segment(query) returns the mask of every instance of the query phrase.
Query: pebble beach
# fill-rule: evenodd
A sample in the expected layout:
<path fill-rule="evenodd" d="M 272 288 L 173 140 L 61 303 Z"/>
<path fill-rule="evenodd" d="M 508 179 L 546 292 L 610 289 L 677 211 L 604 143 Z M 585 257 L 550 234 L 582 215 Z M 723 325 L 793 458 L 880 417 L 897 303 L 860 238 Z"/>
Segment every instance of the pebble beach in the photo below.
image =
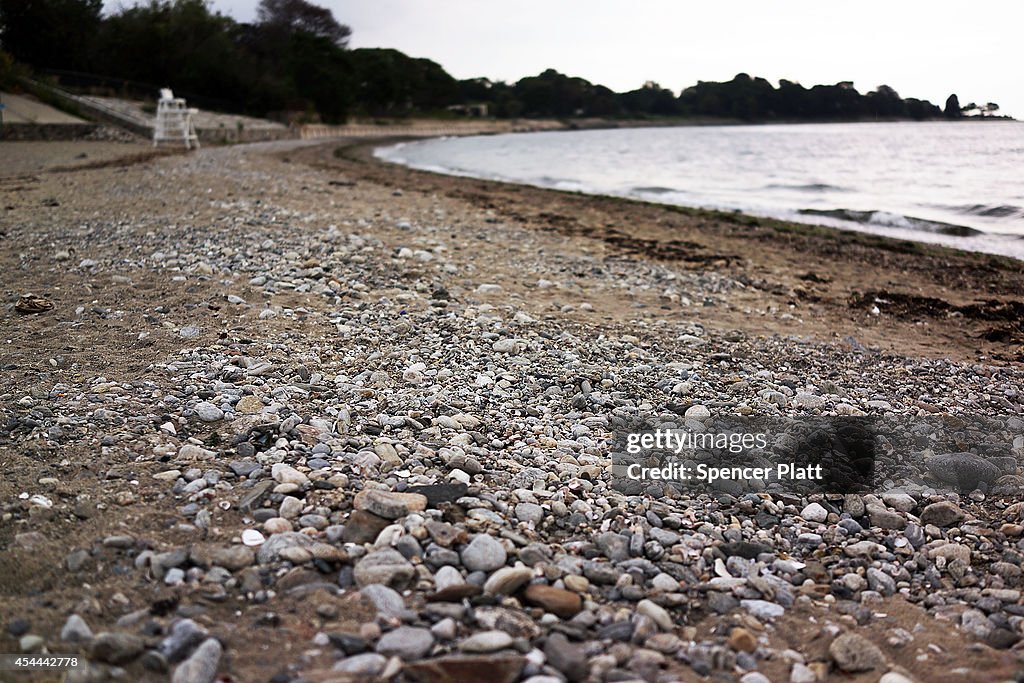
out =
<path fill-rule="evenodd" d="M 442 176 L 385 165 L 346 141 L 286 141 L 167 154 L 138 143 L 0 143 L 11 164 L 0 179 L 0 369 L 0 653 L 78 655 L 80 664 L 67 672 L 0 672 L 0 680 L 239 682 L 419 681 L 423 682 L 734 681 L 749 683 L 1015 681 L 1024 676 L 1024 504 L 1020 502 L 1024 339 L 1018 327 L 1024 279 L 1015 261 L 772 222 Z M 1003 420 L 1010 448 L 998 463 L 967 453 L 934 452 L 934 464 L 861 493 L 784 493 L 730 488 L 691 494 L 656 485 L 625 493 L 612 485 L 610 449 L 615 421 L 645 416 L 701 421 L 724 414 L 763 416 L 991 417 Z M 15 310 L 27 295 L 53 304 L 40 312 Z"/>

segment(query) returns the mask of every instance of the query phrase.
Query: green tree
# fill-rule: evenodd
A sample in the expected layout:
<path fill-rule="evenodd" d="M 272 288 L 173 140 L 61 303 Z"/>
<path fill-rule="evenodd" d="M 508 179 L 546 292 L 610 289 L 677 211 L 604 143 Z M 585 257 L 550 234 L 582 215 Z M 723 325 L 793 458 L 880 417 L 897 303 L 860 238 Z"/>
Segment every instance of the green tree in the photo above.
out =
<path fill-rule="evenodd" d="M 657 116 L 670 116 L 677 115 L 680 111 L 680 106 L 674 94 L 669 90 L 652 81 L 648 81 L 639 89 L 620 94 L 618 99 L 626 113 L 636 116 L 652 115 Z"/>
<path fill-rule="evenodd" d="M 595 85 L 582 78 L 566 76 L 553 69 L 548 69 L 537 76 L 524 78 L 517 82 L 513 87 L 514 95 L 521 105 L 522 115 L 529 116 L 566 118 L 581 116 L 608 116 L 616 114 L 619 109 L 617 99 L 611 90 L 601 85 Z"/>
<path fill-rule="evenodd" d="M 355 98 L 365 113 L 372 115 L 407 115 L 416 111 L 427 111 L 438 110 L 461 101 L 459 83 L 439 65 L 431 60 L 413 58 L 395 49 L 371 48 L 361 48 L 350 52 L 355 82 Z"/>
<path fill-rule="evenodd" d="M 134 6 L 107 18 L 97 36 L 94 49 L 97 69 L 102 74 L 176 89 L 186 93 L 204 95 L 222 102 L 243 102 L 246 85 L 243 79 L 245 56 L 233 39 L 234 22 L 229 18 L 210 11 L 204 0 L 152 0 L 147 4 Z"/>
<path fill-rule="evenodd" d="M 102 0 L 0 0 L 0 45 L 17 60 L 39 67 L 85 71 L 91 67 L 91 41 L 101 23 Z"/>
<path fill-rule="evenodd" d="M 956 94 L 952 94 L 946 99 L 944 110 L 943 112 L 946 118 L 953 119 L 957 119 L 962 117 L 962 112 L 958 97 Z"/>
<path fill-rule="evenodd" d="M 305 0 L 261 0 L 257 10 L 258 21 L 265 26 L 276 26 L 284 28 L 287 33 L 305 33 L 330 40 L 335 45 L 341 48 L 346 47 L 351 33 L 351 28 L 337 21 L 330 10 L 310 3 Z"/>
<path fill-rule="evenodd" d="M 877 118 L 902 118 L 907 115 L 905 104 L 896 91 L 888 85 L 879 85 L 875 91 L 866 94 L 866 108 L 868 114 Z"/>

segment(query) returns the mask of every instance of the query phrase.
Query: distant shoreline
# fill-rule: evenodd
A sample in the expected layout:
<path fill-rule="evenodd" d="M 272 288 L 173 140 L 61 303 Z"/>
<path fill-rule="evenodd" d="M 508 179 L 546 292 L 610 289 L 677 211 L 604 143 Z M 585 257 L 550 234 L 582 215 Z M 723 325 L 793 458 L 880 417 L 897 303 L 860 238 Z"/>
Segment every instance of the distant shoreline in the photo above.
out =
<path fill-rule="evenodd" d="M 562 120 L 569 130 L 582 129 L 611 128 L 709 126 L 747 126 L 872 123 L 981 123 L 1006 122 L 1021 123 L 1012 117 L 991 117 L 968 117 L 957 119 L 937 118 L 919 119 L 897 118 L 814 119 L 789 119 L 746 121 L 741 119 L 691 118 L 669 119 L 660 120 L 634 119 L 619 120 L 613 119 L 575 119 Z M 518 119 L 519 121 L 544 120 L 546 119 Z"/>
<path fill-rule="evenodd" d="M 529 128 L 531 124 L 547 125 L 546 130 L 557 130 L 550 124 L 559 123 L 563 130 L 574 130 L 657 127 L 797 125 L 869 123 L 1022 123 L 1017 119 L 1007 116 L 965 117 L 957 119 L 939 118 L 918 119 L 900 118 L 807 119 L 778 119 L 750 121 L 732 118 L 692 117 L 654 119 L 622 119 L 595 117 L 572 119 L 561 118 L 527 117 L 514 118 L 430 117 L 414 117 L 389 119 L 375 118 L 366 119 L 354 117 L 345 126 L 378 126 L 384 129 L 394 126 L 401 126 L 488 123 L 513 127 Z"/>

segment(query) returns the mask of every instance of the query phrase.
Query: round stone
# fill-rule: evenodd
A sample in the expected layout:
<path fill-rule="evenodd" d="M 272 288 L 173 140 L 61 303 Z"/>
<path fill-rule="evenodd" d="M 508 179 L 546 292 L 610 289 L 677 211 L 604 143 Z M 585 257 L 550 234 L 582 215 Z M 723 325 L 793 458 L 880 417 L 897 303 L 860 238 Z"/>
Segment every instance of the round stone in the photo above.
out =
<path fill-rule="evenodd" d="M 827 510 L 817 502 L 808 504 L 801 512 L 800 516 L 804 519 L 811 522 L 822 523 L 826 521 L 828 514 Z"/>
<path fill-rule="evenodd" d="M 195 406 L 194 410 L 199 419 L 205 422 L 214 422 L 223 419 L 224 415 L 223 411 L 219 408 L 211 403 L 203 401 L 199 403 Z"/>
<path fill-rule="evenodd" d="M 398 657 L 403 660 L 407 661 L 420 659 L 426 655 L 434 643 L 434 637 L 430 630 L 425 628 L 403 626 L 384 634 L 378 642 L 375 649 L 381 655 Z"/>
<path fill-rule="evenodd" d="M 462 551 L 460 555 L 463 565 L 471 571 L 483 571 L 488 572 L 493 571 L 505 565 L 507 558 L 507 554 L 503 545 L 491 536 L 486 534 L 478 534 L 472 540 Z"/>

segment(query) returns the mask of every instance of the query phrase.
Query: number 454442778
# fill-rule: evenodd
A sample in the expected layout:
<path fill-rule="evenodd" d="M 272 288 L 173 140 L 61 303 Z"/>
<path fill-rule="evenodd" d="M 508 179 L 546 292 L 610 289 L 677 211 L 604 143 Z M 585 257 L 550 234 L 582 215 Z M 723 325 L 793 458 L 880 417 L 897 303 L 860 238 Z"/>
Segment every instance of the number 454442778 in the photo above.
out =
<path fill-rule="evenodd" d="M 0 671 L 25 670 L 63 670 L 79 667 L 80 657 L 73 655 L 6 655 L 0 654 Z"/>

